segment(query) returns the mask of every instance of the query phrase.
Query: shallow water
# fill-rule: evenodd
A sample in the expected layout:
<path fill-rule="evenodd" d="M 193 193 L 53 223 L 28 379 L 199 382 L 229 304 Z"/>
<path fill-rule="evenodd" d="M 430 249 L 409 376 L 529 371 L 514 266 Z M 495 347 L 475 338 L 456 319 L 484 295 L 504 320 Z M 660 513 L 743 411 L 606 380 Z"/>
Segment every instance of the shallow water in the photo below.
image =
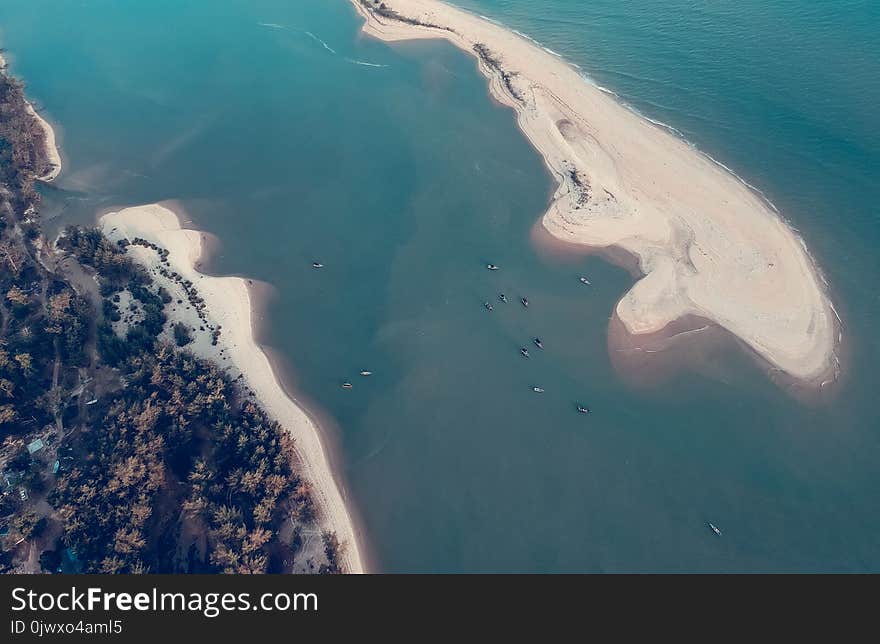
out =
<path fill-rule="evenodd" d="M 530 233 L 554 186 L 541 161 L 519 133 L 510 111 L 492 103 L 472 60 L 442 42 L 385 45 L 358 35 L 358 18 L 343 0 L 189 2 L 124 3 L 96 0 L 74 5 L 43 0 L 9 0 L 0 7 L 0 37 L 29 92 L 63 130 L 64 176 L 46 195 L 55 226 L 91 219 L 101 207 L 179 199 L 196 226 L 217 235 L 222 245 L 211 270 L 263 279 L 277 289 L 267 312 L 266 339 L 283 361 L 292 384 L 335 422 L 341 463 L 378 568 L 391 571 L 878 570 L 880 417 L 874 405 L 880 301 L 869 276 L 877 275 L 879 133 L 872 109 L 880 95 L 865 22 L 878 17 L 869 2 L 826 2 L 834 11 L 782 0 L 766 3 L 619 3 L 546 0 L 538 17 L 527 2 L 476 0 L 463 3 L 520 29 L 568 57 L 647 115 L 671 124 L 768 195 L 803 233 L 831 283 L 850 348 L 844 384 L 831 401 L 805 405 L 771 382 L 748 356 L 725 345 L 700 356 L 698 370 L 640 388 L 612 366 L 606 332 L 614 304 L 633 281 L 628 273 L 597 258 L 554 257 L 533 245 Z M 725 531 L 720 540 L 706 528 L 709 520 Z M 594 409 L 590 417 L 576 413 L 576 401 Z M 534 335 L 544 339 L 544 351 L 529 344 Z"/>

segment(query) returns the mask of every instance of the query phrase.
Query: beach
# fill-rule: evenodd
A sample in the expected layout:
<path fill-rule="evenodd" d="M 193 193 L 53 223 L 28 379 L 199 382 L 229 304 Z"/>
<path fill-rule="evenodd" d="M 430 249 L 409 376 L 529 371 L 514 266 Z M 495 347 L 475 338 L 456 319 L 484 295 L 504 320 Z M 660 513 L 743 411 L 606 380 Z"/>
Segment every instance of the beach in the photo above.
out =
<path fill-rule="evenodd" d="M 62 162 L 59 150 L 57 144 L 54 130 L 50 123 L 37 113 L 29 101 L 27 105 L 30 112 L 40 125 L 44 133 L 45 150 L 50 167 L 48 171 L 37 179 L 46 182 L 50 182 L 57 178 L 61 171 L 62 167 Z"/>
<path fill-rule="evenodd" d="M 841 340 L 840 322 L 827 293 L 828 287 L 801 238 L 767 200 L 721 164 L 703 154 L 667 128 L 647 120 L 592 83 L 559 56 L 489 20 L 435 0 L 390 0 L 380 6 L 365 0 L 351 0 L 365 20 L 363 32 L 387 42 L 423 38 L 443 38 L 477 58 L 494 98 L 515 110 L 519 126 L 556 179 L 559 185 L 541 222 L 556 239 L 593 248 L 618 248 L 636 257 L 642 277 L 617 303 L 614 314 L 633 337 L 660 333 L 675 321 L 691 316 L 713 322 L 737 337 L 769 366 L 801 384 L 822 386 L 834 380 L 840 371 L 836 350 Z"/>
<path fill-rule="evenodd" d="M 195 354 L 213 362 L 235 379 L 241 376 L 240 385 L 250 389 L 267 414 L 281 424 L 293 436 L 299 474 L 308 482 L 322 528 L 336 533 L 341 545 L 340 560 L 342 569 L 349 573 L 363 573 L 364 568 L 355 527 L 345 502 L 346 495 L 333 473 L 320 431 L 306 411 L 287 395 L 279 382 L 267 356 L 255 339 L 252 293 L 247 280 L 239 277 L 216 277 L 203 274 L 198 269 L 205 245 L 205 236 L 199 231 L 183 229 L 175 212 L 161 204 L 150 204 L 108 213 L 100 217 L 100 226 L 111 240 L 142 238 L 168 250 L 169 271 L 175 271 L 185 280 L 190 280 L 205 303 L 204 320 L 193 307 L 178 305 L 168 314 L 171 322 L 182 321 L 196 330 L 193 342 L 186 347 Z M 160 274 L 161 259 L 155 251 L 138 245 L 129 245 L 128 254 L 147 269 L 157 284 L 166 288 L 174 299 L 188 300 L 181 284 Z M 217 343 L 212 344 L 212 328 L 221 330 Z"/>
<path fill-rule="evenodd" d="M 38 122 L 44 134 L 45 153 L 50 167 L 46 173 L 37 178 L 42 181 L 46 182 L 50 182 L 57 178 L 61 171 L 62 165 L 62 161 L 58 147 L 54 130 L 50 123 L 40 115 L 29 101 L 25 102 L 30 113 Z M 0 68 L 6 67 L 7 62 L 0 52 Z"/>

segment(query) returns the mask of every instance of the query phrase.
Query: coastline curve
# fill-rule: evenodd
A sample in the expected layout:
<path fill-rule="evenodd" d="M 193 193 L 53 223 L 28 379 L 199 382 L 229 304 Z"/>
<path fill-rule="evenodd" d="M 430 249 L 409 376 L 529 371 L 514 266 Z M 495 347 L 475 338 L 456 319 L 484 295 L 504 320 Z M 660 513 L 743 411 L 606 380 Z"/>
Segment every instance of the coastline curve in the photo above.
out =
<path fill-rule="evenodd" d="M 355 525 L 346 503 L 346 492 L 334 475 L 319 427 L 308 412 L 287 394 L 275 372 L 269 357 L 256 340 L 253 300 L 247 279 L 239 277 L 206 275 L 199 270 L 205 248 L 204 234 L 199 231 L 182 228 L 178 217 L 172 209 L 160 204 L 146 204 L 103 214 L 98 224 L 111 241 L 139 237 L 168 250 L 167 260 L 171 269 L 194 284 L 205 303 L 205 312 L 213 327 L 222 330 L 215 345 L 210 333 L 198 333 L 188 348 L 195 354 L 233 372 L 253 394 L 264 410 L 292 435 L 301 475 L 310 485 L 310 491 L 318 509 L 319 518 L 325 529 L 336 533 L 342 548 L 339 554 L 342 568 L 347 573 L 364 573 L 365 569 Z M 144 266 L 158 282 L 167 288 L 174 289 L 176 285 L 161 276 L 158 255 L 140 246 L 129 247 L 129 255 Z M 198 326 L 199 319 L 188 319 L 189 324 Z"/>
<path fill-rule="evenodd" d="M 364 20 L 363 32 L 386 42 L 431 38 L 442 38 L 475 57 L 495 99 L 515 110 L 518 125 L 559 183 L 541 222 L 553 237 L 585 247 L 618 248 L 636 257 L 641 278 L 620 300 L 613 311 L 631 335 L 655 334 L 679 319 L 694 316 L 710 320 L 740 339 L 766 362 L 803 385 L 820 387 L 837 378 L 840 370 L 837 348 L 841 341 L 841 322 L 830 300 L 826 283 L 802 239 L 767 199 L 721 163 L 704 154 L 665 125 L 655 123 L 617 100 L 614 94 L 590 82 L 581 71 L 531 39 L 490 20 L 437 0 L 350 0 Z"/>
<path fill-rule="evenodd" d="M 37 177 L 38 180 L 48 183 L 54 181 L 60 174 L 62 167 L 62 161 L 55 131 L 51 124 L 37 112 L 30 101 L 25 100 L 26 107 L 31 116 L 37 121 L 43 133 L 44 150 L 49 168 L 43 175 Z M 8 62 L 0 52 L 0 68 L 7 68 Z"/>

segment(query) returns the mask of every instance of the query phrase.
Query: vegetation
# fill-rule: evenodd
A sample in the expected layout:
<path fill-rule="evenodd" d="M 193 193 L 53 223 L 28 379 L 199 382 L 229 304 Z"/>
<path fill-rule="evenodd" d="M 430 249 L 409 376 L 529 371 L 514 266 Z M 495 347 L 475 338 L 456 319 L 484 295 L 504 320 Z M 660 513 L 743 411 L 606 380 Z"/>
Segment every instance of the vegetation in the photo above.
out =
<path fill-rule="evenodd" d="M 3 198 L 15 212 L 24 212 L 30 205 L 38 203 L 39 197 L 34 186 L 34 178 L 45 173 L 50 164 L 45 154 L 44 131 L 36 124 L 35 119 L 28 108 L 21 83 L 7 74 L 4 66 L 0 70 L 0 184 L 5 188 Z"/>
<path fill-rule="evenodd" d="M 173 331 L 175 342 L 178 347 L 183 347 L 192 342 L 192 335 L 187 325 L 182 322 L 176 322 L 173 327 Z"/>
<path fill-rule="evenodd" d="M 484 43 L 477 43 L 473 46 L 473 50 L 481 62 L 491 71 L 497 73 L 500 77 L 505 88 L 510 96 L 520 104 L 524 104 L 525 100 L 522 94 L 514 85 L 515 73 L 505 70 L 500 61 L 490 50 Z"/>
<path fill-rule="evenodd" d="M 316 532 L 314 508 L 306 485 L 294 472 L 291 437 L 215 365 L 197 358 L 183 348 L 193 341 L 185 324 L 169 324 L 165 310 L 173 298 L 127 255 L 127 243 L 113 244 L 96 229 L 69 227 L 53 251 L 39 231 L 37 178 L 47 169 L 42 130 L 28 109 L 20 83 L 0 72 L 0 414 L 0 571 L 40 572 L 72 571 L 113 573 L 214 572 L 237 573 L 287 572 L 299 556 L 299 568 L 338 573 L 339 544 L 332 533 L 317 537 L 305 567 L 302 550 Z M 221 329 L 207 324 L 203 302 L 193 287 L 177 278 L 216 343 Z M 167 267 L 167 251 L 140 239 L 128 242 L 154 248 Z"/>
<path fill-rule="evenodd" d="M 46 158 L 42 130 L 28 108 L 20 84 L 0 70 L 0 435 L 19 434 L 53 421 L 60 426 L 63 406 L 57 395 L 61 386 L 62 365 L 83 366 L 89 361 L 83 351 L 91 308 L 69 285 L 47 272 L 43 264 L 43 249 L 35 220 L 40 197 L 35 188 L 35 177 L 46 169 Z"/>
<path fill-rule="evenodd" d="M 240 400 L 232 384 L 212 365 L 163 345 L 155 355 L 145 352 L 128 360 L 125 368 L 127 387 L 94 411 L 93 421 L 82 431 L 79 448 L 89 455 L 60 478 L 49 499 L 63 520 L 65 545 L 75 550 L 86 572 L 267 572 L 270 563 L 272 540 L 283 519 L 311 519 L 314 513 L 306 488 L 291 471 L 290 438 L 250 400 Z M 208 556 L 196 554 L 198 539 L 206 537 Z"/>
<path fill-rule="evenodd" d="M 403 15 L 393 9 L 380 0 L 359 0 L 364 9 L 374 14 L 387 19 L 411 25 L 431 28 L 454 32 L 450 27 L 443 26 L 438 24 L 426 22 Z"/>

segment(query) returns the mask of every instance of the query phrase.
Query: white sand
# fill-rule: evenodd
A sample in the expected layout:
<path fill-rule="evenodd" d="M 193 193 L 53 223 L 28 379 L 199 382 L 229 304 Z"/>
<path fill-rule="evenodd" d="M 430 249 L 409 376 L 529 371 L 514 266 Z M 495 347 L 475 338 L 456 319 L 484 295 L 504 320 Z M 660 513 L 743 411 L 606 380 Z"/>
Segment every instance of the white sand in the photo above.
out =
<path fill-rule="evenodd" d="M 54 130 L 50 123 L 37 113 L 31 104 L 28 101 L 27 105 L 30 112 L 39 123 L 44 132 L 44 140 L 46 153 L 50 166 L 48 171 L 37 179 L 46 182 L 51 182 L 60 174 L 62 167 L 62 163 L 60 153 L 57 144 Z"/>
<path fill-rule="evenodd" d="M 560 183 L 543 221 L 544 228 L 561 240 L 594 247 L 619 247 L 637 256 L 644 276 L 618 303 L 616 313 L 631 335 L 656 332 L 689 313 L 712 320 L 741 339 L 774 367 L 805 383 L 824 383 L 837 375 L 837 320 L 822 278 L 801 240 L 770 205 L 734 175 L 663 128 L 650 123 L 583 78 L 576 69 L 534 43 L 490 21 L 435 0 L 384 0 L 385 6 L 406 17 L 434 27 L 409 24 L 365 10 L 359 0 L 351 0 L 366 20 L 363 31 L 385 41 L 441 37 L 473 55 L 476 43 L 487 46 L 488 58 L 477 55 L 493 96 L 516 111 L 519 125 Z"/>
<path fill-rule="evenodd" d="M 221 331 L 218 344 L 212 347 L 210 330 L 194 333 L 194 341 L 186 348 L 224 368 L 229 368 L 231 377 L 243 374 L 241 384 L 250 387 L 264 410 L 292 434 L 299 462 L 299 473 L 309 484 L 324 529 L 335 531 L 342 546 L 341 565 L 346 572 L 359 573 L 364 571 L 354 525 L 344 501 L 345 490 L 340 488 L 332 472 L 319 430 L 303 409 L 290 399 L 279 384 L 269 360 L 254 338 L 251 299 L 246 280 L 236 277 L 216 277 L 204 275 L 196 269 L 203 247 L 203 234 L 197 231 L 182 229 L 175 213 L 159 204 L 151 204 L 104 215 L 100 221 L 102 229 L 111 240 L 140 237 L 168 250 L 169 268 L 192 282 L 205 303 L 208 320 L 212 326 L 220 325 Z M 184 305 L 168 305 L 170 321 L 182 321 L 197 330 L 203 323 L 194 309 L 186 310 L 188 300 L 179 284 L 160 275 L 157 270 L 161 266 L 157 252 L 140 246 L 128 246 L 129 255 L 148 269 L 155 280 L 169 291 L 175 304 L 178 298 L 183 299 Z"/>
<path fill-rule="evenodd" d="M 62 162 L 56 139 L 54 130 L 49 122 L 39 115 L 33 107 L 31 103 L 26 101 L 28 110 L 39 123 L 44 132 L 45 151 L 51 168 L 42 176 L 37 179 L 47 182 L 53 181 L 60 173 L 62 166 Z M 4 57 L 0 53 L 0 67 L 6 67 L 7 63 Z"/>

